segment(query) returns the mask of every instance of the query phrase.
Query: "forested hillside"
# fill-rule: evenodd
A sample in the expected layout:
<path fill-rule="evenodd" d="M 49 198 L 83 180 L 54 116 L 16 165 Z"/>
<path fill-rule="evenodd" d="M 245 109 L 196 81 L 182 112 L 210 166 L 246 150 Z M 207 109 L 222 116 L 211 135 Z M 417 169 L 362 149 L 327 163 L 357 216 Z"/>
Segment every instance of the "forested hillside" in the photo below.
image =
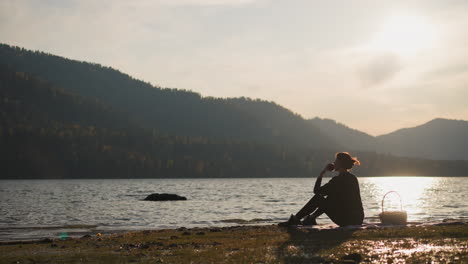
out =
<path fill-rule="evenodd" d="M 331 138 L 338 144 L 342 146 L 346 146 L 349 150 L 373 151 L 378 151 L 376 145 L 376 138 L 370 135 L 354 129 L 348 127 L 333 120 L 329 119 L 322 119 L 317 117 L 306 121 L 319 128 L 323 133 L 327 133 L 327 135 Z"/>
<path fill-rule="evenodd" d="M 205 98 L 191 92 L 156 88 L 127 77 L 129 82 L 134 81 L 144 91 L 155 100 L 155 111 L 151 110 L 149 99 L 146 107 L 162 120 L 149 122 L 151 115 L 137 114 L 137 103 L 127 108 L 101 96 L 77 93 L 78 86 L 71 89 L 42 75 L 32 74 L 18 69 L 16 64 L 0 60 L 0 165 L 1 179 L 37 178 L 140 178 L 179 177 L 308 177 L 315 176 L 327 162 L 331 162 L 335 152 L 345 150 L 331 141 L 313 124 L 306 124 L 302 118 L 274 103 L 244 98 L 221 99 Z M 396 175 L 431 175 L 454 176 L 464 175 L 468 168 L 468 161 L 441 161 L 399 157 L 363 151 L 353 151 L 360 159 L 363 165 L 353 170 L 361 176 Z M 107 82 L 113 83 L 112 77 L 96 76 L 87 81 L 98 91 Z M 2 50 L 17 51 L 20 58 L 25 51 L 30 56 L 53 58 L 67 64 L 65 59 L 3 46 Z M 117 72 L 100 66 L 77 62 L 70 62 L 90 69 Z M 137 89 L 130 86 L 117 88 L 123 94 L 126 89 Z M 354 131 L 356 137 L 365 139 L 367 135 Z M 62 71 L 63 76 L 73 76 L 72 72 Z M 310 145 L 303 143 L 306 138 L 315 138 L 308 141 Z M 39 72 L 51 70 L 45 66 Z M 80 78 L 67 82 L 71 85 Z M 327 124 L 319 124 L 322 130 Z M 126 75 L 118 73 L 119 79 Z M 113 85 L 108 85 L 106 89 L 112 89 Z M 161 105 L 173 110 L 165 110 Z M 314 140 L 321 143 L 311 144 Z M 178 112 L 174 116 L 171 111 Z M 330 133 L 330 137 L 338 136 Z"/>
<path fill-rule="evenodd" d="M 290 152 L 283 148 L 258 144 L 229 141 L 220 142 L 198 137 L 172 136 L 163 136 L 156 131 L 138 127 L 122 113 L 116 112 L 100 102 L 75 95 L 42 80 L 21 72 L 15 72 L 5 68 L 0 68 L 0 111 L 2 118 L 0 130 L 1 142 L 2 178 L 115 178 L 168 177 L 227 177 L 280 176 L 299 175 L 304 172 L 304 166 L 300 164 L 302 160 L 289 156 Z"/>
<path fill-rule="evenodd" d="M 4 45 L 0 45 L 0 62 L 18 71 L 34 75 L 49 81 L 78 95 L 97 99 L 113 108 L 127 113 L 142 126 L 149 128 L 155 128 L 170 135 L 207 137 L 215 139 L 241 140 L 277 144 L 306 146 L 316 148 L 325 148 L 336 147 L 335 143 L 314 126 L 307 123 L 298 115 L 274 103 L 246 98 L 227 99 L 203 97 L 199 94 L 189 91 L 173 89 L 163 89 L 135 79 L 114 69 L 95 64 L 70 60 L 60 57 L 40 52 L 33 52 L 21 48 Z"/>

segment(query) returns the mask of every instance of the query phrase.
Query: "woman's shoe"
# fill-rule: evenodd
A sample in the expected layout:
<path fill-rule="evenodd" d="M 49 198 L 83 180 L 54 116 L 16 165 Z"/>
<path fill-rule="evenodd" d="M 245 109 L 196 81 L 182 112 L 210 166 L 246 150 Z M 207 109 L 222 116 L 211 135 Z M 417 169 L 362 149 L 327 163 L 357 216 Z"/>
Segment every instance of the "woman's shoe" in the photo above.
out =
<path fill-rule="evenodd" d="M 297 219 L 295 215 L 292 214 L 289 219 L 288 221 L 279 223 L 278 226 L 287 226 L 300 225 L 301 223 L 301 221 Z"/>
<path fill-rule="evenodd" d="M 314 217 L 309 216 L 305 217 L 305 218 L 302 223 L 304 224 L 302 225 L 317 225 L 316 219 Z"/>

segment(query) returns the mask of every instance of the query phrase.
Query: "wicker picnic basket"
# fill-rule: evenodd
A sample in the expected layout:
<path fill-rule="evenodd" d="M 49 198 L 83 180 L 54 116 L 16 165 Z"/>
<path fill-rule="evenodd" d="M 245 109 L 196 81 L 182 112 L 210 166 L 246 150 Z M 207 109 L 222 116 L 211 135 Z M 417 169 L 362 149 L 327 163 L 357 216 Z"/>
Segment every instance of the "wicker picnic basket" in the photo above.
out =
<path fill-rule="evenodd" d="M 407 212 L 402 209 L 402 205 L 401 196 L 395 191 L 389 191 L 383 196 L 382 203 L 382 211 L 379 215 L 380 221 L 381 219 L 382 224 L 391 225 L 403 225 L 407 223 Z M 400 211 L 385 211 L 384 207 L 384 203 L 385 197 L 390 193 L 394 193 L 398 195 L 400 202 Z"/>

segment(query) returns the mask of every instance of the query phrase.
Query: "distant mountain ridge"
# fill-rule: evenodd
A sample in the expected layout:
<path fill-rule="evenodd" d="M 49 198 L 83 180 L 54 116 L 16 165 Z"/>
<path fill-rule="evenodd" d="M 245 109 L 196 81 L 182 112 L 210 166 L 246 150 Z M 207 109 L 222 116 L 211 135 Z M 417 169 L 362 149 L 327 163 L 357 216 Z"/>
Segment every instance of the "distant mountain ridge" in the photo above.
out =
<path fill-rule="evenodd" d="M 417 127 L 401 129 L 386 135 L 375 137 L 328 119 L 315 118 L 307 120 L 278 104 L 257 99 L 241 98 L 221 98 L 205 97 L 190 91 L 156 87 L 113 69 L 96 64 L 76 61 L 41 52 L 36 52 L 0 43 L 0 64 L 17 72 L 23 72 L 45 80 L 83 98 L 98 101 L 100 105 L 126 116 L 125 119 L 139 127 L 167 135 L 210 138 L 216 140 L 252 142 L 330 150 L 368 151 L 372 152 L 419 158 L 458 160 L 468 160 L 467 125 L 468 121 L 437 119 Z"/>
<path fill-rule="evenodd" d="M 101 178 L 140 178 L 251 177 L 305 177 L 313 170 L 319 170 L 319 166 L 326 163 L 329 152 L 297 147 L 293 148 L 278 145 L 228 140 L 222 141 L 199 137 L 189 137 L 173 135 L 164 135 L 154 129 L 147 129 L 140 126 L 127 117 L 126 113 L 118 112 L 94 98 L 85 98 L 34 76 L 0 65 L 0 161 L 0 179 Z M 304 161 L 316 161 L 311 164 Z"/>
<path fill-rule="evenodd" d="M 199 136 L 220 139 L 252 141 L 279 144 L 305 146 L 317 148 L 339 148 L 334 141 L 316 127 L 305 122 L 302 117 L 274 103 L 246 98 L 231 98 L 227 99 L 204 97 L 197 93 L 184 90 L 171 89 L 156 87 L 144 82 L 135 79 L 114 69 L 95 64 L 70 60 L 57 56 L 40 52 L 34 52 L 21 48 L 0 44 L 0 64 L 4 64 L 20 72 L 24 72 L 44 79 L 61 87 L 65 87 L 77 95 L 97 99 L 115 109 L 125 112 L 142 126 L 172 135 L 187 136 Z"/>
<path fill-rule="evenodd" d="M 351 149 L 356 150 L 372 151 L 380 153 L 388 153 L 399 156 L 443 160 L 468 160 L 468 121 L 437 118 L 419 126 L 408 128 L 403 128 L 393 132 L 375 137 L 353 129 L 329 119 L 314 118 L 307 121 L 320 128 L 323 132 L 327 131 L 328 135 L 339 144 L 347 146 Z"/>
<path fill-rule="evenodd" d="M 391 133 L 376 137 L 377 141 L 377 148 L 395 155 L 413 157 L 422 157 L 431 159 L 456 160 L 468 160 L 468 121 L 460 120 L 453 120 L 438 118 L 416 127 L 400 129 Z"/>
<path fill-rule="evenodd" d="M 0 179 L 11 179 L 128 178 L 166 178 L 273 177 L 311 177 L 323 168 L 333 158 L 334 150 L 295 146 L 286 146 L 279 144 L 261 144 L 256 142 L 220 141 L 200 137 L 164 136 L 157 131 L 143 128 L 136 124 L 124 113 L 116 111 L 94 98 L 86 98 L 31 75 L 15 71 L 8 67 L 0 66 L 0 161 Z M 404 158 L 370 152 L 353 152 L 362 161 L 362 165 L 354 169 L 354 173 L 361 176 L 388 176 L 409 175 L 434 176 L 464 176 L 468 168 L 468 161 L 438 161 Z"/>
<path fill-rule="evenodd" d="M 374 151 L 376 143 L 376 138 L 370 135 L 355 129 L 350 128 L 343 124 L 337 122 L 331 119 L 322 119 L 317 117 L 306 121 L 319 128 L 323 133 L 327 133 L 327 135 L 334 139 L 336 143 L 347 148 L 351 150 Z"/>

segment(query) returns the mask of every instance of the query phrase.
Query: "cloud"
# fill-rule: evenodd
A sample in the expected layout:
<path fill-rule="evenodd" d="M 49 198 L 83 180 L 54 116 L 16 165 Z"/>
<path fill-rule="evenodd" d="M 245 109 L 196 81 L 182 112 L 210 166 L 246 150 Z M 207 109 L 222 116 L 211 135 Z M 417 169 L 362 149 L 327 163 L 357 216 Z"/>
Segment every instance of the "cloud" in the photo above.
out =
<path fill-rule="evenodd" d="M 367 88 L 373 86 L 378 85 L 387 81 L 393 78 L 402 68 L 402 64 L 399 57 L 395 54 L 391 53 L 387 53 L 383 54 L 380 54 L 373 57 L 363 65 L 359 72 L 359 76 L 362 82 L 363 86 Z"/>
<path fill-rule="evenodd" d="M 468 64 L 455 64 L 457 65 L 452 65 L 437 69 L 433 71 L 425 73 L 429 77 L 436 77 L 454 75 L 463 74 L 467 74 L 468 72 Z"/>

